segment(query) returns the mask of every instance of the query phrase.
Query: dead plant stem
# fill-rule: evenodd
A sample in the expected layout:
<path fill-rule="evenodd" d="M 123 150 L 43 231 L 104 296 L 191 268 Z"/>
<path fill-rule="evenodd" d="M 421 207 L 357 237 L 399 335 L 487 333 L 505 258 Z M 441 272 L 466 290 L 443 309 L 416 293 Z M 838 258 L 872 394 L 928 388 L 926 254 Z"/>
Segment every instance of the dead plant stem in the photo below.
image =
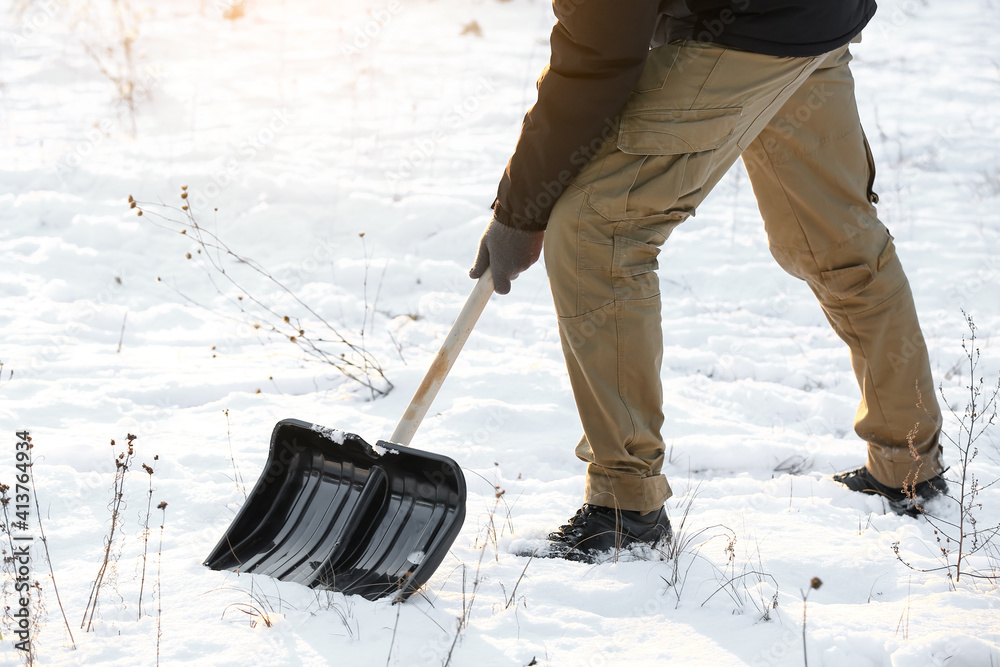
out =
<path fill-rule="evenodd" d="M 67 632 L 71 641 L 72 649 L 75 650 L 76 646 L 64 607 L 60 597 L 56 583 L 52 561 L 47 544 L 47 540 L 42 522 L 37 490 L 35 483 L 33 471 L 34 460 L 32 460 L 30 467 L 31 473 L 29 476 L 35 507 L 40 536 L 49 570 L 49 576 L 51 580 L 55 596 L 62 615 Z"/>

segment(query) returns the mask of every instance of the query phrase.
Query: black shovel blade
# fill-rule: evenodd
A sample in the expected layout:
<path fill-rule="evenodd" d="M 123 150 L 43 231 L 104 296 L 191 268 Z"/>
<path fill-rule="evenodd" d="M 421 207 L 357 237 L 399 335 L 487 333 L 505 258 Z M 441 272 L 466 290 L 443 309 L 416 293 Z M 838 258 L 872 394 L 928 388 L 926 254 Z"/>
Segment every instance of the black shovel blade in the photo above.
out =
<path fill-rule="evenodd" d="M 465 517 L 466 483 L 460 467 L 450 458 L 383 441 L 372 446 L 356 435 L 288 418 L 277 423 L 272 433 L 268 460 L 262 475 L 223 537 L 204 562 L 209 568 L 254 573 L 364 597 L 372 601 L 393 594 L 399 602 L 406 599 L 432 575 L 459 533 Z"/>

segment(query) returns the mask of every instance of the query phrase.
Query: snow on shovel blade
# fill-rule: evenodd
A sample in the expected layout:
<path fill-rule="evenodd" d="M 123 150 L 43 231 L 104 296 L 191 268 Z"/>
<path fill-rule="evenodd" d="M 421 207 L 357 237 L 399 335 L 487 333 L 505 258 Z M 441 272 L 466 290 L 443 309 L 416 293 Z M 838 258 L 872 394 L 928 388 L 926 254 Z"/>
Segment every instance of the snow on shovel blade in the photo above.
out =
<path fill-rule="evenodd" d="M 279 579 L 362 596 L 372 601 L 393 594 L 399 602 L 409 596 L 432 575 L 459 533 L 465 516 L 466 485 L 462 471 L 451 458 L 383 441 L 372 446 L 356 435 L 290 419 L 280 421 L 273 430 L 268 461 L 261 476 L 238 515 L 204 564 L 215 570 L 231 570 L 261 574 Z"/>

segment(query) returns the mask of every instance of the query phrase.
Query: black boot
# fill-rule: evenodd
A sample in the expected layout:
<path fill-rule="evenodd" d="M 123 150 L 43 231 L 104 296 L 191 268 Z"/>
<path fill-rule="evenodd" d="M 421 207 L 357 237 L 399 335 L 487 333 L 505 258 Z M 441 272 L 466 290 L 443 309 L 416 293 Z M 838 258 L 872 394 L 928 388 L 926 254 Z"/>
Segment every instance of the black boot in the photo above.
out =
<path fill-rule="evenodd" d="M 671 538 L 672 530 L 664 508 L 645 514 L 636 511 L 620 510 L 585 503 L 568 522 L 556 531 L 549 534 L 548 539 L 550 547 L 546 557 L 561 557 L 571 560 L 593 563 L 598 562 L 602 554 L 611 550 L 618 551 L 628 548 L 635 544 L 645 544 L 652 547 Z"/>
<path fill-rule="evenodd" d="M 925 502 L 948 491 L 947 483 L 940 474 L 932 478 L 904 488 L 892 488 L 878 482 L 864 466 L 855 470 L 833 475 L 833 479 L 854 491 L 882 496 L 887 499 L 890 509 L 897 514 L 915 517 L 924 512 Z"/>

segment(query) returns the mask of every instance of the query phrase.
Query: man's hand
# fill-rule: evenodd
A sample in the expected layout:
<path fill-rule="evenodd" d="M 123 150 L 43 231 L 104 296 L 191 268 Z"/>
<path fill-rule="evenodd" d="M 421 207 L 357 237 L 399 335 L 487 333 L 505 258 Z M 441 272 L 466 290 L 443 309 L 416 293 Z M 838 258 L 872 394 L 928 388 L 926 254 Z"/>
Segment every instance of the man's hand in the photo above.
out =
<path fill-rule="evenodd" d="M 469 274 L 471 278 L 478 279 L 485 272 L 486 268 L 492 266 L 492 270 L 495 292 L 499 294 L 508 294 L 511 288 L 510 282 L 537 261 L 541 253 L 544 231 L 524 231 L 509 227 L 493 219 L 487 227 L 480 241 L 478 256 Z"/>

